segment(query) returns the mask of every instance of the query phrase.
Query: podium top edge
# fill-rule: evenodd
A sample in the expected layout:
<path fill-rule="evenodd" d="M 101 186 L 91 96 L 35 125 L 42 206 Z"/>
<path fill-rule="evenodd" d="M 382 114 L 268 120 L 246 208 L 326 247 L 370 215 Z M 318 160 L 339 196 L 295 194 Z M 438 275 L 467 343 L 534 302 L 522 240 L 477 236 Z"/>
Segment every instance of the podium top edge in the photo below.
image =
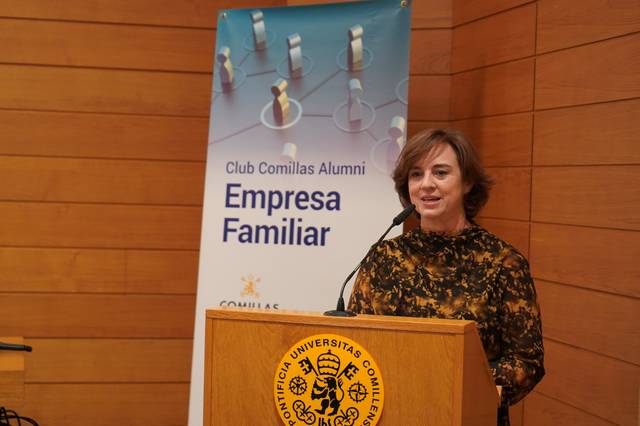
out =
<path fill-rule="evenodd" d="M 215 308 L 206 310 L 206 318 L 216 320 L 234 320 L 279 323 L 332 326 L 339 327 L 421 332 L 448 334 L 465 334 L 476 330 L 475 321 L 431 318 L 368 315 L 361 314 L 355 317 L 336 317 L 326 316 L 321 313 L 304 311 L 244 309 L 238 308 Z"/>

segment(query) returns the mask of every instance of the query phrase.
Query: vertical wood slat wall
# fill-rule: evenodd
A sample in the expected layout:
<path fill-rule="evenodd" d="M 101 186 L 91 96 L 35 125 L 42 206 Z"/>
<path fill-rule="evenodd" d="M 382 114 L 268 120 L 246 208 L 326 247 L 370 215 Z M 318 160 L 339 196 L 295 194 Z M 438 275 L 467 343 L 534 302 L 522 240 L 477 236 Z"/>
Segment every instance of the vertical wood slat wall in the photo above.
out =
<path fill-rule="evenodd" d="M 515 0 L 472 1 L 453 0 L 451 124 L 464 129 L 478 144 L 482 155 L 497 183 L 490 202 L 481 213 L 481 223 L 513 243 L 529 257 L 538 292 L 543 318 L 547 375 L 525 402 L 523 423 L 527 426 L 567 424 L 576 425 L 639 425 L 640 370 L 640 270 L 636 264 L 640 253 L 640 221 L 637 211 L 640 206 L 640 150 L 637 137 L 640 120 L 640 3 L 627 1 Z"/>
<path fill-rule="evenodd" d="M 285 6 L 285 0 L 236 1 L 210 0 L 66 0 L 54 3 L 44 0 L 21 0 L 0 3 L 0 183 L 0 305 L 2 312 L 0 335 L 23 335 L 35 351 L 26 357 L 24 406 L 12 407 L 46 425 L 186 425 L 189 379 L 211 77 L 217 9 L 228 7 Z M 414 41 L 427 49 L 413 49 L 411 84 L 414 89 L 411 128 L 448 121 L 451 0 L 420 1 L 414 12 Z"/>

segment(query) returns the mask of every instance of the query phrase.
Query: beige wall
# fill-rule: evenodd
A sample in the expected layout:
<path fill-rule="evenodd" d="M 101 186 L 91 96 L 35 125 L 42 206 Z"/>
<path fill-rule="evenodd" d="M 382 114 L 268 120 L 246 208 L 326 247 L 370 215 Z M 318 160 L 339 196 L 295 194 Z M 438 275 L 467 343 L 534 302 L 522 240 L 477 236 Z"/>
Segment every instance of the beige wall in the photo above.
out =
<path fill-rule="evenodd" d="M 146 0 L 11 0 L 0 3 L 0 177 L 0 336 L 22 335 L 35 349 L 27 358 L 24 405 L 19 411 L 49 425 L 186 425 L 191 344 L 216 7 L 282 5 L 286 1 Z M 415 0 L 413 18 L 409 120 L 411 134 L 421 128 L 451 124 L 464 128 L 477 142 L 485 162 L 498 183 L 480 222 L 529 255 L 543 310 L 548 375 L 525 405 L 524 424 L 638 425 L 639 337 L 639 272 L 634 263 L 640 251 L 638 208 L 640 201 L 638 130 L 640 121 L 639 6 L 635 1 Z"/>

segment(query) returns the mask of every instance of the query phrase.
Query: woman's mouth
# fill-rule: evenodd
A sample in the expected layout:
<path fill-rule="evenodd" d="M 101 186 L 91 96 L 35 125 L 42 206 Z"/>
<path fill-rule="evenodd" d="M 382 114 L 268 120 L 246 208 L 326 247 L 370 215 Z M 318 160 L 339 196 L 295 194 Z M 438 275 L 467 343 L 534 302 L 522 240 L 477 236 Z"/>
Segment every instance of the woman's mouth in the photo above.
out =
<path fill-rule="evenodd" d="M 435 207 L 441 199 L 440 197 L 434 196 L 425 196 L 420 199 L 422 203 L 425 207 Z"/>

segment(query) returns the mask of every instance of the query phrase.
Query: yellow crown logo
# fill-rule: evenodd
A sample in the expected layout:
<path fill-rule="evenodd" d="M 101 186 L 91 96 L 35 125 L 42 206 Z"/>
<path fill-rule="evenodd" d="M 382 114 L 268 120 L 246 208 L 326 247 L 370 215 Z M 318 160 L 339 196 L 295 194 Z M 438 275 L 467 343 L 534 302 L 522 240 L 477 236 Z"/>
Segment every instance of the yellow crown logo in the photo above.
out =
<path fill-rule="evenodd" d="M 322 375 L 328 375 L 335 376 L 338 374 L 340 367 L 340 361 L 339 357 L 331 353 L 331 350 L 327 350 L 329 351 L 318 356 L 317 364 L 318 366 L 318 373 Z"/>

